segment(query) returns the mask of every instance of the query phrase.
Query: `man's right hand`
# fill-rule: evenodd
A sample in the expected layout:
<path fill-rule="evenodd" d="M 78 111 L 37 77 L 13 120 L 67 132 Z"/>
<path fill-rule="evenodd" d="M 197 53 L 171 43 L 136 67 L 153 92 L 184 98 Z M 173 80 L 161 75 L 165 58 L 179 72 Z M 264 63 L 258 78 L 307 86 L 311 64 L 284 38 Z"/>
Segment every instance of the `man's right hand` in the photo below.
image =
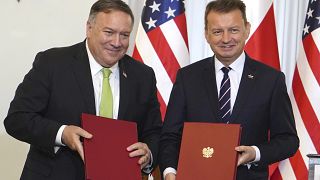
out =
<path fill-rule="evenodd" d="M 169 173 L 165 176 L 165 180 L 175 180 L 176 179 L 176 175 L 173 173 Z"/>
<path fill-rule="evenodd" d="M 71 149 L 78 152 L 84 162 L 84 157 L 83 146 L 80 140 L 80 136 L 81 137 L 89 139 L 92 138 L 92 134 L 89 133 L 83 129 L 77 126 L 69 125 L 70 126 L 66 126 L 62 134 L 62 143 L 63 143 Z"/>

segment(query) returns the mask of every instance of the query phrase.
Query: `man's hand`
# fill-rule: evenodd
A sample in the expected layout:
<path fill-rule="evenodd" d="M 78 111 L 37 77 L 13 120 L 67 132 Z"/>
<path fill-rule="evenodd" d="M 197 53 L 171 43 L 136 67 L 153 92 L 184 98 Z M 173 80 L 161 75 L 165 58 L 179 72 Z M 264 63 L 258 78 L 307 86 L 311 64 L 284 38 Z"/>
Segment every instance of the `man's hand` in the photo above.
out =
<path fill-rule="evenodd" d="M 173 173 L 169 173 L 165 176 L 165 180 L 175 180 L 176 179 L 176 175 Z"/>
<path fill-rule="evenodd" d="M 88 139 L 92 138 L 92 135 L 86 131 L 81 128 L 77 126 L 69 125 L 70 126 L 66 126 L 62 134 L 62 142 L 66 145 L 71 149 L 78 152 L 84 162 L 84 155 L 83 148 L 82 144 L 80 140 L 80 137 L 83 137 Z"/>
<path fill-rule="evenodd" d="M 250 162 L 254 161 L 255 157 L 256 157 L 256 153 L 253 147 L 249 146 L 239 146 L 234 149 L 238 152 L 239 152 L 239 154 L 237 166 L 249 163 Z"/>
<path fill-rule="evenodd" d="M 128 147 L 127 146 L 127 151 L 129 151 L 129 157 L 140 157 L 140 160 L 139 158 L 138 163 L 141 167 L 142 170 L 150 161 L 151 157 L 151 152 L 148 147 L 147 144 L 139 142 L 133 144 Z"/>

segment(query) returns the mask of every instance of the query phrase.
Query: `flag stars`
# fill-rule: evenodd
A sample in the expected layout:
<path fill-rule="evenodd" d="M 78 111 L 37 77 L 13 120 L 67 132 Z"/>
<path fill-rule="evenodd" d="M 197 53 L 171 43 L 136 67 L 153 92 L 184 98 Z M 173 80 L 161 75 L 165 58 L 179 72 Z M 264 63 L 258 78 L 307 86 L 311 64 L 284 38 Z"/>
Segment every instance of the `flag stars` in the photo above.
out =
<path fill-rule="evenodd" d="M 168 20 L 171 16 L 174 17 L 175 17 L 174 12 L 177 10 L 172 10 L 170 6 L 167 11 L 164 12 L 168 15 L 167 16 Z"/>
<path fill-rule="evenodd" d="M 148 24 L 148 29 L 152 28 L 153 26 L 155 28 L 156 27 L 155 22 L 156 24 L 157 20 L 154 20 L 150 17 L 149 21 L 145 23 Z"/>
<path fill-rule="evenodd" d="M 315 18 L 318 19 L 318 24 L 320 24 L 320 16 Z"/>
<path fill-rule="evenodd" d="M 307 14 L 308 17 L 306 18 L 309 19 L 309 18 L 314 16 L 312 14 L 314 10 L 311 10 L 309 7 L 309 10 Z"/>
<path fill-rule="evenodd" d="M 304 34 L 304 35 L 308 33 L 309 33 L 309 28 L 311 27 L 306 24 L 304 30 L 303 28 Z"/>
<path fill-rule="evenodd" d="M 161 3 L 157 4 L 154 0 L 153 2 L 153 5 L 149 6 L 152 10 L 152 13 L 156 12 L 154 11 L 159 11 L 160 13 L 159 5 L 160 7 Z"/>

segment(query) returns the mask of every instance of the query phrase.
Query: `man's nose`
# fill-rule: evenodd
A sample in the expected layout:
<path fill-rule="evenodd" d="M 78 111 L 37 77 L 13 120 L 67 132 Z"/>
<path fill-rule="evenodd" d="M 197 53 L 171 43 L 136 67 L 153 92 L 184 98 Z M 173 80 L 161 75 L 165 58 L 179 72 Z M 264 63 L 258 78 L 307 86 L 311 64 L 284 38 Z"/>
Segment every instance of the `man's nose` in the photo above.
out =
<path fill-rule="evenodd" d="M 112 38 L 112 45 L 115 47 L 120 47 L 121 46 L 121 42 L 120 35 L 119 34 L 115 34 Z"/>
<path fill-rule="evenodd" d="M 224 32 L 222 36 L 222 41 L 225 42 L 225 43 L 230 41 L 231 40 L 231 36 L 229 32 Z"/>

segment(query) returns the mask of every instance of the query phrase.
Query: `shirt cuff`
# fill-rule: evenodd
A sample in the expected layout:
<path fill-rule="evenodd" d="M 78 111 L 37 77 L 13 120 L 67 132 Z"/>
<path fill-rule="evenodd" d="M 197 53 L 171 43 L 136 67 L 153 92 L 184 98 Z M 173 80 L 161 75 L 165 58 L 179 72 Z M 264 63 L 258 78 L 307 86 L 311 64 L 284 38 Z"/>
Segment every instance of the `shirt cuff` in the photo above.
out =
<path fill-rule="evenodd" d="M 147 174 L 150 174 L 152 172 L 153 168 L 152 167 L 153 161 L 153 157 L 151 151 L 150 152 L 150 160 L 149 164 L 148 164 L 144 167 L 142 171 Z"/>
<path fill-rule="evenodd" d="M 64 146 L 66 145 L 62 143 L 62 134 L 66 126 L 67 125 L 62 125 L 59 129 L 56 136 L 55 143 L 57 146 L 54 147 L 54 152 L 56 153 L 59 149 L 60 147 L 58 146 Z"/>
<path fill-rule="evenodd" d="M 170 167 L 166 168 L 163 172 L 163 177 L 165 180 L 165 176 L 170 173 L 177 174 L 177 173 L 176 169 L 172 168 L 173 167 Z"/>
<path fill-rule="evenodd" d="M 253 161 L 246 164 L 244 165 L 246 165 L 248 169 L 250 169 L 252 165 L 257 166 L 257 163 L 256 162 L 260 161 L 261 156 L 259 148 L 256 146 L 252 146 L 250 147 L 254 148 L 256 155 L 254 160 Z"/>
<path fill-rule="evenodd" d="M 253 147 L 256 153 L 256 156 L 253 162 L 251 163 L 254 163 L 260 161 L 261 156 L 259 148 L 256 146 L 250 146 Z"/>

